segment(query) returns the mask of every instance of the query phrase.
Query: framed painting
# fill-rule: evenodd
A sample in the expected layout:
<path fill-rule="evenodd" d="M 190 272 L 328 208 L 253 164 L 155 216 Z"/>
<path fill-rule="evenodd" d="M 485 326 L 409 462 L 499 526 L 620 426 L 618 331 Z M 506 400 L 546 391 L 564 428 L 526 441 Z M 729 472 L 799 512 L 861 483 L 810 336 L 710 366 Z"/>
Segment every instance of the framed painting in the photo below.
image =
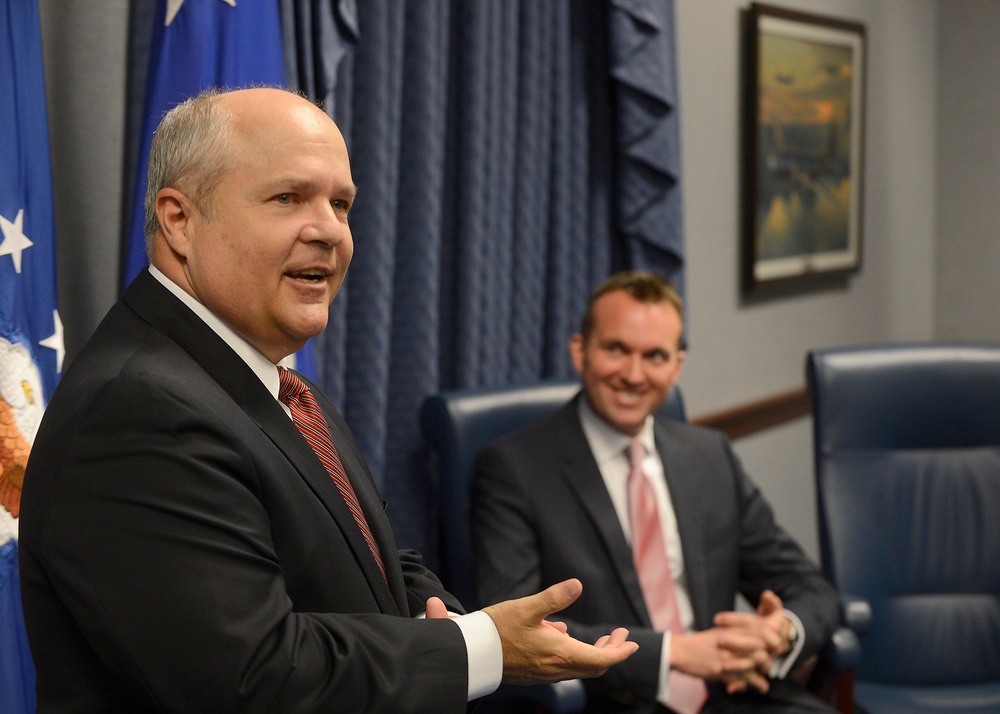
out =
<path fill-rule="evenodd" d="M 811 282 L 858 271 L 861 264 L 862 151 L 864 100 L 865 32 L 862 24 L 755 3 L 748 12 L 745 112 L 743 287 L 748 294 L 795 282 Z"/>

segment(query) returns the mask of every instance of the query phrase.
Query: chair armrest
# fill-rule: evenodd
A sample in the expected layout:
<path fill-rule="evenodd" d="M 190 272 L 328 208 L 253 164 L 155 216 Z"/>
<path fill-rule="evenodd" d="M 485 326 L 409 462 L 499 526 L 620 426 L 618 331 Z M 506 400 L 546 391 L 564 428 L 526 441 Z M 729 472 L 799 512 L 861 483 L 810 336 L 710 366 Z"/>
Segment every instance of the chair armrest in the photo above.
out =
<path fill-rule="evenodd" d="M 529 688 L 538 690 L 536 699 L 554 714 L 583 711 L 587 698 L 582 680 L 574 679 L 554 683 L 549 685 L 538 685 Z"/>
<path fill-rule="evenodd" d="M 842 594 L 840 597 L 841 619 L 842 624 L 849 628 L 860 637 L 866 633 L 870 625 L 872 614 L 871 606 L 866 599 L 855 596 Z"/>
<path fill-rule="evenodd" d="M 860 638 L 867 632 L 871 619 L 871 607 L 866 599 L 854 596 L 841 594 L 840 597 L 841 625 L 837 628 L 821 654 L 821 659 L 826 666 L 827 670 L 836 673 L 856 668 L 860 660 L 861 649 Z"/>
<path fill-rule="evenodd" d="M 871 619 L 871 609 L 868 601 L 862 598 L 846 595 L 840 595 L 841 622 L 820 654 L 818 663 L 814 670 L 810 679 L 809 687 L 825 701 L 835 706 L 840 713 L 847 714 L 854 712 L 854 691 L 855 671 L 860 661 L 861 653 L 860 638 L 868 629 Z"/>
<path fill-rule="evenodd" d="M 834 632 L 821 654 L 821 658 L 832 672 L 837 673 L 856 668 L 860 660 L 861 649 L 859 640 L 855 631 L 849 627 L 840 626 Z"/>

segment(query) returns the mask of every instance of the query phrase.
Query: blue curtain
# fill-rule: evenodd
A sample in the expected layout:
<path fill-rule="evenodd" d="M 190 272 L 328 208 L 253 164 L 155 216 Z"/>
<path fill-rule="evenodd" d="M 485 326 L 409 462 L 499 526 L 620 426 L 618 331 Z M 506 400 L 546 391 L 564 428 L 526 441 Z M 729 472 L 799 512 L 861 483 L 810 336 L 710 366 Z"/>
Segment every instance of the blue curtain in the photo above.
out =
<path fill-rule="evenodd" d="M 421 549 L 433 567 L 438 553 L 436 491 L 416 419 L 421 400 L 438 390 L 571 375 L 566 345 L 592 287 L 609 273 L 626 266 L 653 269 L 681 284 L 682 253 L 672 0 L 505 0 L 494 2 L 443 0 L 280 0 L 287 83 L 322 101 L 346 135 L 359 195 L 351 216 L 356 253 L 345 286 L 331 308 L 330 326 L 316 342 L 317 377 L 345 414 L 388 501 L 399 545 Z"/>
<path fill-rule="evenodd" d="M 678 183 L 679 153 L 674 83 L 672 1 L 582 2 L 526 0 L 482 3 L 441 0 L 324 4 L 322 14 L 308 0 L 285 0 L 296 7 L 296 36 L 312 49 L 293 51 L 288 73 L 314 96 L 336 97 L 331 113 L 347 135 L 359 195 L 351 220 L 357 250 L 346 287 L 334 305 L 331 323 L 319 350 L 320 380 L 342 407 L 384 492 L 401 545 L 420 548 L 433 564 L 437 551 L 436 485 L 428 471 L 416 416 L 423 398 L 439 390 L 572 374 L 566 346 L 591 288 L 616 268 L 651 268 L 681 283 L 682 249 Z M 310 86 L 308 61 L 318 47 L 335 47 L 336 69 L 326 60 L 323 86 Z"/>
<path fill-rule="evenodd" d="M 359 196 L 351 217 L 357 250 L 340 310 L 346 310 L 342 329 L 328 331 L 325 384 L 339 398 L 386 496 L 400 543 L 420 548 L 433 562 L 437 549 L 436 487 L 429 474 L 416 417 L 421 401 L 436 390 L 570 374 L 565 344 L 591 285 L 611 270 L 613 180 L 606 170 L 595 180 L 592 166 L 611 167 L 615 144 L 606 140 L 613 117 L 607 116 L 608 72 L 589 73 L 588 68 L 606 66 L 604 26 L 590 4 L 558 2 L 457 3 L 441 0 L 437 2 L 358 3 L 358 45 L 352 58 L 350 107 L 338 107 L 335 117 L 349 114 L 349 144 Z"/>

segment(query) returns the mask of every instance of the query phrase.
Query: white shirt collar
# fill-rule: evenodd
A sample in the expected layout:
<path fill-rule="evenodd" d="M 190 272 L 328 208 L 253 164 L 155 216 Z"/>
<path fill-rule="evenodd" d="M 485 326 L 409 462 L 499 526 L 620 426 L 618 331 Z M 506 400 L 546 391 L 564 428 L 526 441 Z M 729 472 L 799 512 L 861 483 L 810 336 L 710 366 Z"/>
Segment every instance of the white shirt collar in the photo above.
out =
<path fill-rule="evenodd" d="M 615 428 L 593 411 L 588 402 L 585 394 L 581 393 L 578 410 L 580 421 L 596 461 L 600 465 L 613 458 L 620 458 L 632 441 L 638 441 L 645 446 L 647 454 L 653 454 L 655 447 L 655 442 L 653 428 L 654 419 L 652 415 L 647 416 L 640 434 L 633 438 Z"/>
<path fill-rule="evenodd" d="M 278 399 L 279 379 L 276 367 L 273 363 L 213 312 L 151 264 L 148 268 L 152 276 L 156 279 L 200 318 L 241 357 L 276 399 Z"/>

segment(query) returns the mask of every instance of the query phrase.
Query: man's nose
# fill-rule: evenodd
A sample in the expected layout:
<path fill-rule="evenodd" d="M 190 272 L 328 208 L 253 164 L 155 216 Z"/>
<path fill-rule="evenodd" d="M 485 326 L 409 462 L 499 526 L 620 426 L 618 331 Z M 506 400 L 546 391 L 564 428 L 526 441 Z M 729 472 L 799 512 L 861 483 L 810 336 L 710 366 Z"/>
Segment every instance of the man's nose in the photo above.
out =
<path fill-rule="evenodd" d="M 627 357 L 624 367 L 624 378 L 630 383 L 635 384 L 644 381 L 645 375 L 642 362 L 642 355 L 638 354 L 634 354 Z"/>
<path fill-rule="evenodd" d="M 323 242 L 334 247 L 350 235 L 350 230 L 345 217 L 334 208 L 329 202 L 317 201 L 311 208 L 308 221 L 301 231 L 301 239 L 307 242 L 316 241 Z"/>

